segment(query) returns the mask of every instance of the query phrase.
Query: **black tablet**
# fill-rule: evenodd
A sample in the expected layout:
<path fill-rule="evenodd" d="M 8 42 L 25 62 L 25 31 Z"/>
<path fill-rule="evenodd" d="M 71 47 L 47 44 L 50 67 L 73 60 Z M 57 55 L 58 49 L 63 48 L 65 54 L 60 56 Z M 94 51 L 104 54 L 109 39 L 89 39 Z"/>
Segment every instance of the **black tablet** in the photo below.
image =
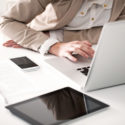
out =
<path fill-rule="evenodd" d="M 109 105 L 106 104 L 88 96 L 71 88 L 67 87 L 44 95 L 19 103 L 5 107 L 7 108 L 15 115 L 28 122 L 32 124 L 33 125 L 58 125 L 62 123 L 67 122 L 80 117 L 85 116 L 91 113 L 105 108 L 109 106 Z M 98 113 L 100 113 L 99 111 Z"/>

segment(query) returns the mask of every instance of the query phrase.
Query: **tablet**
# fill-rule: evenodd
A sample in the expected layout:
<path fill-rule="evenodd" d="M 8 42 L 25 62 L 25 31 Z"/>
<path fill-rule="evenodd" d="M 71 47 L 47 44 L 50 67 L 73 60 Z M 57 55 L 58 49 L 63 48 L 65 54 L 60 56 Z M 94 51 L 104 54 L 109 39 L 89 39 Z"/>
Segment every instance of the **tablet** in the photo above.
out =
<path fill-rule="evenodd" d="M 75 119 L 85 116 L 89 114 L 105 108 L 110 106 L 106 104 L 93 98 L 88 96 L 89 95 L 84 94 L 73 89 L 68 87 L 66 87 L 47 94 L 36 97 L 32 99 L 27 100 L 23 102 L 12 105 L 5 107 L 8 109 L 15 115 L 28 122 L 33 125 L 58 125 L 72 120 Z M 102 112 L 98 112 L 96 113 L 101 113 Z M 93 114 L 94 116 L 95 114 L 95 113 Z"/>

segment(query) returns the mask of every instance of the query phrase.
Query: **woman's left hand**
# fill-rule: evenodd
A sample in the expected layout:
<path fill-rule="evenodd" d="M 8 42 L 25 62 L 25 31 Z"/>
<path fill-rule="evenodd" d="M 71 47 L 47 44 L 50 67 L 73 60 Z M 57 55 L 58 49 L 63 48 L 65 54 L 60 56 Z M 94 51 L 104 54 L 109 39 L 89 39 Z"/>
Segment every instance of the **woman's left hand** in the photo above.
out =
<path fill-rule="evenodd" d="M 12 40 L 9 40 L 7 41 L 3 44 L 3 46 L 7 47 L 20 48 L 24 48 Z"/>

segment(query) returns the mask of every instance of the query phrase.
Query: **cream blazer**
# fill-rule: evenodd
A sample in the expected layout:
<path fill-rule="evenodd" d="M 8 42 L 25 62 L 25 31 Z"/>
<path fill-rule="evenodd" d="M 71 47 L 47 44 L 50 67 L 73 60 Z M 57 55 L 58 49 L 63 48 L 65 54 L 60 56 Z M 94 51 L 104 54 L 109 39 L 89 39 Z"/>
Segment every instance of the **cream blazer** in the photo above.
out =
<path fill-rule="evenodd" d="M 44 33 L 47 31 L 59 29 L 63 28 L 66 25 L 72 20 L 77 12 L 80 8 L 84 0 L 18 0 L 18 2 L 11 7 L 0 19 L 0 31 L 10 39 L 14 40 L 16 42 L 22 46 L 33 50 L 38 51 L 40 47 L 48 38 L 48 36 Z M 102 27 L 95 27 L 97 28 L 92 28 L 87 30 L 79 31 L 69 31 L 65 30 L 64 33 L 64 41 L 68 42 L 74 40 L 87 40 L 93 43 L 97 43 Z M 110 21 L 123 20 L 125 19 L 125 0 L 114 0 L 111 16 Z"/>

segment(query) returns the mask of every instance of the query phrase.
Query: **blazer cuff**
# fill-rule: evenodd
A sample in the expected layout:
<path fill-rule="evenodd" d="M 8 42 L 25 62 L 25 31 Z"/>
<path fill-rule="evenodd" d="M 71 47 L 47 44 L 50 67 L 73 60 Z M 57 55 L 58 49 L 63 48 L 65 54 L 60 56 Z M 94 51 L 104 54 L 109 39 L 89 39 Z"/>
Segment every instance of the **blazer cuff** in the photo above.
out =
<path fill-rule="evenodd" d="M 39 50 L 39 52 L 43 55 L 45 55 L 50 54 L 48 52 L 51 46 L 60 41 L 57 41 L 59 40 L 52 38 L 47 39 L 44 43 L 45 44 L 42 44 Z"/>

